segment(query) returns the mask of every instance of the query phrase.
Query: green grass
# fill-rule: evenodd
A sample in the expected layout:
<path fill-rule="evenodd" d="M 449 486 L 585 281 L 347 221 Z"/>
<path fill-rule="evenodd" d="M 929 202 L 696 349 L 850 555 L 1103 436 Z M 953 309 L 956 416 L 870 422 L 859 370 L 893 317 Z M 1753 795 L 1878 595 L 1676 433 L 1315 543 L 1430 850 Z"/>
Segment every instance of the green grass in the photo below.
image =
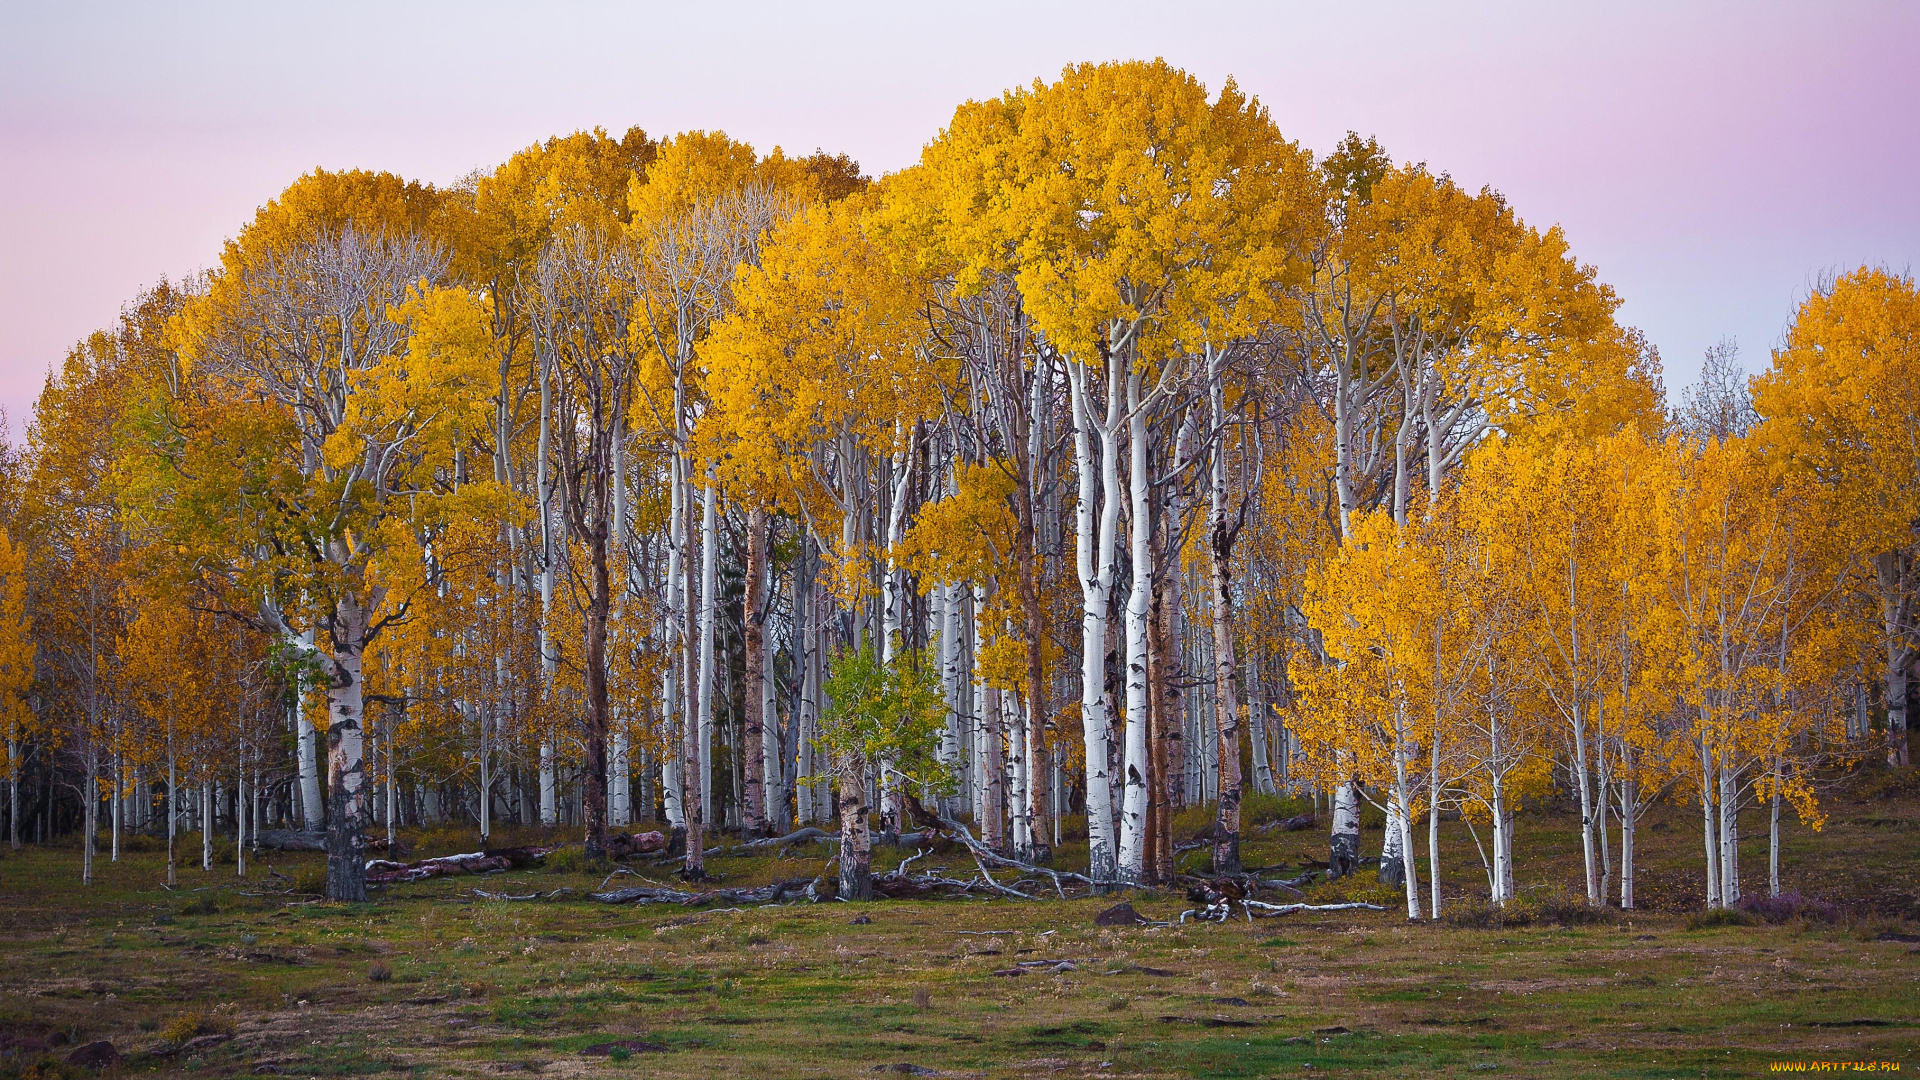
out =
<path fill-rule="evenodd" d="M 1877 937 L 1916 930 L 1920 803 L 1903 788 L 1834 798 L 1826 832 L 1788 832 L 1789 884 L 1850 906 L 1852 922 L 1746 926 L 1691 919 L 1686 898 L 1698 840 L 1681 808 L 1642 835 L 1642 896 L 1659 908 L 1572 927 L 1539 922 L 1488 929 L 1407 923 L 1403 912 L 1346 912 L 1155 929 L 1094 927 L 1093 915 L 1108 902 L 911 901 L 706 911 L 664 907 L 609 908 L 582 899 L 604 876 L 569 868 L 417 883 L 382 892 L 372 904 L 332 905 L 289 892 L 259 864 L 245 883 L 226 868 L 182 868 L 179 892 L 164 891 L 164 855 L 131 851 L 82 889 L 73 848 L 32 849 L 0 859 L 0 1040 L 112 1039 L 139 1075 L 459 1075 L 844 1077 L 898 1063 L 975 1076 L 1747 1076 L 1778 1060 L 1920 1060 L 1920 946 Z M 1521 819 L 1520 883 L 1543 897 L 1577 882 L 1579 856 L 1569 817 L 1535 813 Z M 168 1026 L 216 1011 L 233 1024 L 234 1039 L 174 1056 L 159 1056 Z M 817 872 L 821 860 L 809 857 L 714 860 L 725 885 Z M 1317 833 L 1262 834 L 1247 844 L 1248 862 L 1270 866 L 1321 853 Z M 1765 830 L 1756 817 L 1743 832 L 1749 888 L 1763 887 Z M 1461 862 L 1442 880 L 1452 904 L 1471 899 L 1480 867 Z M 562 901 L 478 901 L 475 886 L 494 892 L 577 891 Z M 1173 893 L 1129 896 L 1141 912 L 1165 919 L 1185 905 Z M 1022 960 L 1075 960 L 1076 971 L 997 975 Z M 270 859 L 289 878 L 319 866 L 318 855 Z M 1444 854 L 1471 859 L 1470 841 L 1450 823 Z M 0 1058 L 0 1078 L 34 1067 L 31 1053 Z M 439 831 L 432 845 L 471 849 L 471 839 Z M 626 1055 L 583 1052 L 607 1044 L 641 1045 Z"/>

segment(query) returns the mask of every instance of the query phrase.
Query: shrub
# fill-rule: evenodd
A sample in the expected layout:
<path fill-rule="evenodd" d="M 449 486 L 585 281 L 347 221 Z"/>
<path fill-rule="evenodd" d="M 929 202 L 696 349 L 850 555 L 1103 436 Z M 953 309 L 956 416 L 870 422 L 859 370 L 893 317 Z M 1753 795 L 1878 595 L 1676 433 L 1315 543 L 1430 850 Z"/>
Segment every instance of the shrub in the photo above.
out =
<path fill-rule="evenodd" d="M 1442 921 L 1450 926 L 1475 929 L 1497 929 L 1530 925 L 1534 918 L 1534 913 L 1527 905 L 1517 902 L 1504 907 L 1493 905 L 1486 901 L 1476 899 L 1443 906 Z"/>
<path fill-rule="evenodd" d="M 382 960 L 375 960 L 369 965 L 368 976 L 371 982 L 387 982 L 393 978 L 393 971 L 390 965 Z"/>
<path fill-rule="evenodd" d="M 1687 930 L 1699 930 L 1727 926 L 1753 926 L 1761 924 L 1761 918 L 1751 913 L 1735 908 L 1711 908 L 1704 911 L 1695 913 L 1688 917 L 1686 924 Z"/>
<path fill-rule="evenodd" d="M 477 831 L 451 823 L 443 823 L 422 831 L 415 839 L 414 847 L 422 857 L 433 857 L 473 851 L 480 848 Z"/>
<path fill-rule="evenodd" d="M 543 868 L 547 873 L 554 874 L 581 873 L 588 871 L 591 867 L 583 847 L 568 845 L 547 854 L 542 861 Z"/>
<path fill-rule="evenodd" d="M 232 1036 L 235 1032 L 235 1025 L 230 1017 L 217 1010 L 211 1014 L 195 1011 L 179 1014 L 161 1030 L 161 1039 L 170 1044 L 177 1045 L 197 1036 L 215 1034 Z"/>
<path fill-rule="evenodd" d="M 1795 889 L 1776 896 L 1749 895 L 1744 897 L 1737 903 L 1738 910 L 1754 915 L 1772 925 L 1799 919 L 1812 922 L 1837 922 L 1840 918 L 1840 911 L 1829 902 L 1815 898 L 1804 897 Z"/>
<path fill-rule="evenodd" d="M 1306 895 L 1307 902 L 1318 904 L 1355 902 L 1378 904 L 1391 910 L 1404 908 L 1406 902 L 1404 887 L 1386 885 L 1378 882 L 1371 873 L 1362 873 L 1350 877 L 1321 883 L 1307 890 Z"/>
<path fill-rule="evenodd" d="M 1243 829 L 1313 813 L 1315 808 L 1310 800 L 1298 797 L 1274 794 L 1270 795 L 1250 791 L 1243 797 L 1242 810 Z"/>
<path fill-rule="evenodd" d="M 293 890 L 297 892 L 316 895 L 324 895 L 326 891 L 327 879 L 326 865 L 322 864 L 297 869 L 293 879 Z"/>
<path fill-rule="evenodd" d="M 1538 921 L 1563 926 L 1589 925 L 1614 921 L 1616 914 L 1610 907 L 1590 905 L 1583 895 L 1557 890 L 1537 897 L 1529 898 L 1528 905 Z"/>
<path fill-rule="evenodd" d="M 200 915 L 210 915 L 218 913 L 217 894 L 211 890 L 203 893 L 198 893 L 179 909 L 179 914 L 191 916 Z"/>

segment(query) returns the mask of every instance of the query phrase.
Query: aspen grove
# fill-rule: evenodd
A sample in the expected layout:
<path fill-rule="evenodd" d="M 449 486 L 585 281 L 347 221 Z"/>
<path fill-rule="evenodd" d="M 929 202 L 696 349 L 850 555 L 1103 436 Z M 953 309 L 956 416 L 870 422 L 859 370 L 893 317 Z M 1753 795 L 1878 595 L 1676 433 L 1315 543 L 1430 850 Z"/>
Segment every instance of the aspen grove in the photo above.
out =
<path fill-rule="evenodd" d="M 1707 905 L 1739 902 L 1739 810 L 1766 810 L 1777 893 L 1783 821 L 1822 824 L 1819 772 L 1871 758 L 1909 769 L 1909 679 L 1920 649 L 1920 292 L 1912 276 L 1864 266 L 1813 288 L 1763 371 L 1748 379 L 1728 345 L 1670 410 L 1655 349 L 1615 317 L 1621 301 L 1557 229 L 1353 134 L 1322 158 L 1285 137 L 1262 102 L 1158 62 L 1090 64 L 958 109 L 912 167 L 873 181 L 844 155 L 764 152 L 716 132 L 552 137 L 448 188 L 366 171 L 312 171 L 269 200 L 198 276 L 155 284 L 53 368 L 20 444 L 0 456 L 0 750 L 12 847 L 82 829 L 84 879 L 134 832 L 166 838 L 170 879 L 232 835 L 242 876 L 264 835 L 294 834 L 327 851 L 330 899 L 366 900 L 369 858 L 404 826 L 549 827 L 604 863 L 654 824 L 688 880 L 715 846 L 819 828 L 837 835 L 837 895 L 872 896 L 874 847 L 930 827 L 961 835 L 982 860 L 1097 893 L 1176 881 L 1174 813 L 1206 805 L 1212 872 L 1241 873 L 1242 801 L 1256 793 L 1313 799 L 1330 875 L 1378 874 L 1415 918 L 1440 918 L 1442 863 L 1481 866 L 1492 905 L 1514 898 L 1514 835 L 1539 806 L 1577 807 L 1587 903 L 1635 906 L 1635 826 L 1657 802 L 1695 807 Z M 1443 852 L 1439 822 L 1457 815 L 1475 841 Z M 1384 821 L 1378 850 L 1362 849 L 1361 816 Z"/>

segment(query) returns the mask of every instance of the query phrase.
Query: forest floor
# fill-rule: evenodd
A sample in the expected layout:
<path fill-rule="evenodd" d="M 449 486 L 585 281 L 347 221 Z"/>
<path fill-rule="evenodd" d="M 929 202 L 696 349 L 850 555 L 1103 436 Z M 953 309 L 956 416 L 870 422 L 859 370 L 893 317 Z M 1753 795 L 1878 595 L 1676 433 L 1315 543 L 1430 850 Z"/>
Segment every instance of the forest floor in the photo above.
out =
<path fill-rule="evenodd" d="M 231 860 L 202 872 L 196 836 L 175 891 L 164 890 L 164 854 L 145 849 L 100 862 L 97 884 L 80 887 L 76 845 L 33 848 L 0 859 L 0 1076 L 93 1075 L 61 1063 L 73 1045 L 108 1039 L 124 1058 L 107 1075 L 326 1076 L 396 1073 L 456 1077 L 836 1077 L 890 1074 L 986 1077 L 1548 1076 L 1655 1077 L 1759 1075 L 1778 1062 L 1895 1062 L 1920 1070 L 1920 785 L 1914 771 L 1867 773 L 1829 791 L 1825 829 L 1787 824 L 1783 883 L 1836 909 L 1775 924 L 1720 924 L 1698 916 L 1701 845 L 1696 811 L 1663 807 L 1640 837 L 1640 910 L 1580 918 L 1577 818 L 1536 811 L 1521 817 L 1516 871 L 1533 920 L 1524 924 L 1408 923 L 1403 907 L 1155 927 L 1094 925 L 1094 914 L 1116 901 L 915 900 L 717 909 L 603 905 L 584 898 L 605 876 L 563 868 L 441 879 L 384 888 L 370 904 L 332 905 L 290 890 L 266 870 L 310 880 L 321 855 L 270 855 L 237 882 Z M 1447 905 L 1471 916 L 1486 880 L 1463 824 L 1443 827 Z M 816 874 L 824 861 L 817 846 L 805 857 L 714 860 L 726 886 Z M 1321 831 L 1252 835 L 1249 865 L 1298 864 L 1326 853 Z M 1747 892 L 1766 892 L 1766 820 L 1756 812 L 1743 823 L 1742 879 Z M 1124 897 L 1148 917 L 1173 921 L 1187 904 L 1174 893 L 1133 892 Z M 417 855 L 475 847 L 471 838 L 444 831 L 413 836 Z M 1385 898 L 1365 879 L 1310 890 L 1316 899 Z M 476 895 L 566 891 L 558 898 L 509 902 Z M 936 855 L 915 864 L 950 862 L 955 876 L 971 876 L 970 859 Z M 640 874 L 666 884 L 673 868 L 635 863 Z"/>

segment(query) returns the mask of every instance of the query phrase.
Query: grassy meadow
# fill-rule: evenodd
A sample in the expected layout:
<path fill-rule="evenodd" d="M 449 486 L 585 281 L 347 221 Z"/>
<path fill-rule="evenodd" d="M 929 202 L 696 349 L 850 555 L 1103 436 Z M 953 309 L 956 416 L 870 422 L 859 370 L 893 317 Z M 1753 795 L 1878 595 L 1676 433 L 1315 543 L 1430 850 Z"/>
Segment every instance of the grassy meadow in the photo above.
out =
<path fill-rule="evenodd" d="M 1093 916 L 1114 901 L 918 900 L 719 909 L 604 905 L 585 898 L 606 878 L 563 854 L 548 868 L 389 886 L 366 905 L 331 905 L 303 892 L 323 857 L 268 854 L 237 880 L 227 844 L 214 871 L 200 870 L 198 837 L 185 838 L 179 886 L 166 890 L 164 854 L 144 840 L 81 887 L 77 843 L 5 854 L 0 866 L 0 1077 L 108 1075 L 280 1076 L 833 1077 L 885 1074 L 989 1077 L 1550 1076 L 1638 1077 L 1751 1076 L 1779 1061 L 1892 1061 L 1920 1070 L 1920 796 L 1911 771 L 1855 776 L 1830 792 L 1825 829 L 1787 824 L 1783 883 L 1827 903 L 1775 922 L 1701 917 L 1698 824 L 1687 807 L 1662 808 L 1640 836 L 1640 911 L 1590 916 L 1570 897 L 1581 872 L 1576 818 L 1537 810 L 1521 817 L 1516 867 L 1526 900 L 1509 920 L 1484 918 L 1485 877 L 1462 823 L 1442 829 L 1449 919 L 1412 925 L 1370 877 L 1308 889 L 1314 900 L 1385 899 L 1391 910 L 1310 913 L 1221 924 L 1097 927 Z M 790 855 L 715 860 L 711 868 L 730 886 L 817 873 L 826 857 L 819 845 Z M 1248 865 L 1297 865 L 1326 853 L 1319 832 L 1252 832 Z M 1756 811 L 1743 822 L 1742 876 L 1748 893 L 1766 891 L 1766 820 Z M 409 835 L 416 856 L 474 849 L 473 836 L 444 830 Z M 1125 897 L 1150 918 L 1175 920 L 1186 903 L 1174 893 L 1135 892 Z M 96 1071 L 64 1062 L 75 1046 L 108 1039 L 121 1059 Z M 674 883 L 672 867 L 638 860 L 615 883 Z M 972 876 L 970 859 L 937 852 L 917 862 Z M 1259 817 L 1298 809 L 1269 799 Z M 1198 830 L 1205 812 L 1189 810 L 1180 824 Z M 883 851 L 882 867 L 912 852 Z"/>

